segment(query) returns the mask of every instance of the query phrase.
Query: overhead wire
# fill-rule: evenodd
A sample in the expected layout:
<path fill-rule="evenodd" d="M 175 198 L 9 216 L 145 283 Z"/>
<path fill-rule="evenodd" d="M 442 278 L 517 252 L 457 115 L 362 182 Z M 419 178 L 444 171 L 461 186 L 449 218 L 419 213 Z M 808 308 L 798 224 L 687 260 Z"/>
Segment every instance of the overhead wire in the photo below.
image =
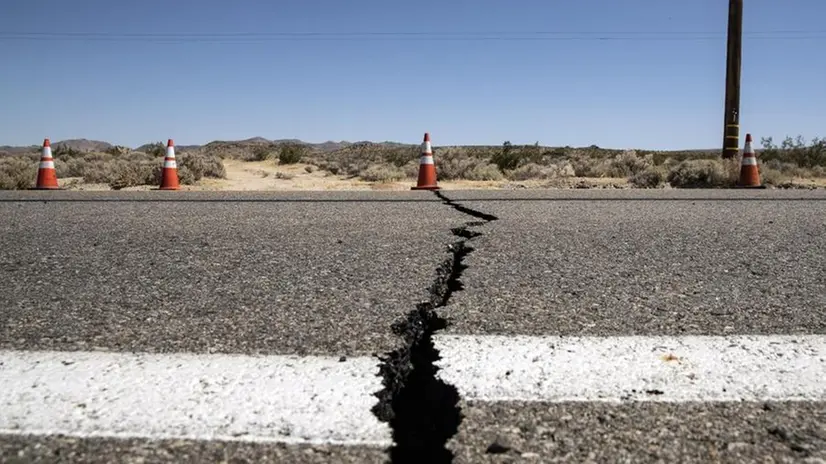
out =
<path fill-rule="evenodd" d="M 126 42 L 201 42 L 234 43 L 284 41 L 467 41 L 696 41 L 726 39 L 726 33 L 706 31 L 536 31 L 509 32 L 499 31 L 475 32 L 412 32 L 402 31 L 342 32 L 305 31 L 279 32 L 214 32 L 206 33 L 184 32 L 159 33 L 153 32 L 136 33 L 73 31 L 54 32 L 12 31 L 0 31 L 0 41 L 51 41 L 60 40 Z M 826 30 L 776 30 L 766 31 L 743 32 L 743 38 L 781 40 L 811 40 L 826 39 Z"/>

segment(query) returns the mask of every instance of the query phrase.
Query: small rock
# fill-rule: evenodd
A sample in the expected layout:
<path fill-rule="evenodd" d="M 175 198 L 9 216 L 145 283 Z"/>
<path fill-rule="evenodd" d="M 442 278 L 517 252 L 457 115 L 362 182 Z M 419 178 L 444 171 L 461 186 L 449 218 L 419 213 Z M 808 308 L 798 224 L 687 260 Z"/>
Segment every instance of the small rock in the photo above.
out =
<path fill-rule="evenodd" d="M 751 446 L 749 443 L 743 442 L 730 442 L 732 443 L 728 443 L 727 448 L 728 451 L 741 451 L 747 449 Z"/>
<path fill-rule="evenodd" d="M 346 356 L 342 356 L 339 358 L 339 362 L 344 362 L 348 359 L 347 358 Z"/>
<path fill-rule="evenodd" d="M 501 454 L 509 452 L 512 448 L 502 443 L 498 440 L 497 440 L 490 444 L 486 450 L 486 454 Z"/>
<path fill-rule="evenodd" d="M 810 448 L 808 445 L 801 443 L 791 443 L 789 446 L 791 450 L 802 453 L 806 453 L 806 454 L 810 453 Z"/>
<path fill-rule="evenodd" d="M 521 454 L 521 457 L 527 459 L 532 459 L 539 458 L 539 454 L 537 453 L 529 452 L 525 452 Z"/>
<path fill-rule="evenodd" d="M 772 427 L 768 429 L 768 433 L 777 437 L 783 440 L 789 440 L 789 436 L 786 430 L 781 427 Z"/>

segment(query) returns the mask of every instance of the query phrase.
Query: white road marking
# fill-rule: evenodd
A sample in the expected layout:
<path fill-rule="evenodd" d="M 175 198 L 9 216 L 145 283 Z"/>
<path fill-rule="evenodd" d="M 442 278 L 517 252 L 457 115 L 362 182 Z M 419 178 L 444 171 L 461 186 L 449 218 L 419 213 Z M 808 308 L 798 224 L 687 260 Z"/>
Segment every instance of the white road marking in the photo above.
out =
<path fill-rule="evenodd" d="M 465 399 L 484 401 L 531 401 L 554 402 L 581 401 L 606 402 L 635 401 L 678 402 L 701 401 L 825 401 L 826 394 L 826 335 L 772 336 L 586 337 L 470 336 L 435 336 L 436 347 L 440 352 L 439 377 L 455 386 Z"/>
<path fill-rule="evenodd" d="M 378 400 L 373 394 L 382 388 L 377 359 L 351 358 L 342 363 L 336 358 L 277 356 L 245 356 L 180 354 L 168 355 L 95 352 L 40 352 L 0 351 L 0 434 L 67 435 L 85 437 L 128 437 L 154 439 L 166 438 L 264 442 L 352 444 L 374 446 L 391 445 L 390 429 L 370 412 Z"/>
<path fill-rule="evenodd" d="M 62 435 L 81 437 L 175 438 L 180 439 L 388 446 L 393 442 L 388 425 L 377 420 L 370 410 L 378 401 L 374 394 L 382 388 L 377 359 L 369 357 L 349 358 L 344 362 L 325 357 L 170 354 L 136 354 L 101 352 L 48 352 L 0 351 L 0 434 Z M 439 376 L 456 387 L 464 399 L 474 401 L 584 401 L 607 402 L 638 401 L 686 402 L 691 401 L 826 401 L 826 335 L 702 337 L 557 337 L 437 335 L 434 340 L 441 356 Z"/>

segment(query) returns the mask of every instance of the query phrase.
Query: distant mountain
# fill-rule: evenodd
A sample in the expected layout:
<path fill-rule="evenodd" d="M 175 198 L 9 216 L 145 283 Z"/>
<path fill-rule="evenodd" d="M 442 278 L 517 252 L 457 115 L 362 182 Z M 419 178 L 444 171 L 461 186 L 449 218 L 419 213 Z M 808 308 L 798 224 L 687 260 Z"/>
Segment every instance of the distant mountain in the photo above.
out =
<path fill-rule="evenodd" d="M 10 154 L 8 155 L 16 154 L 20 154 L 37 152 L 41 147 L 36 145 L 26 146 L 12 146 L 4 145 L 0 147 L 0 154 Z"/>
<path fill-rule="evenodd" d="M 240 141 L 240 142 L 255 143 L 270 143 L 270 140 L 267 139 L 262 137 L 255 137 Z"/>
<path fill-rule="evenodd" d="M 251 159 L 253 151 L 276 150 L 278 145 L 289 144 L 300 144 L 308 147 L 311 152 L 324 154 L 336 152 L 351 147 L 355 148 L 367 146 L 376 148 L 385 147 L 393 149 L 411 146 L 418 146 L 418 143 L 402 143 L 390 141 L 377 142 L 365 141 L 350 142 L 346 141 L 327 141 L 319 143 L 311 143 L 296 139 L 280 139 L 272 140 L 259 136 L 241 140 L 215 140 L 203 145 L 175 145 L 177 151 L 201 151 L 223 157 L 243 159 Z M 62 146 L 83 152 L 102 152 L 113 149 L 114 145 L 109 142 L 84 139 L 70 139 L 51 143 L 52 147 Z M 0 154 L 32 153 L 41 150 L 38 144 L 28 146 L 0 146 Z M 134 150 L 148 152 L 156 143 L 166 144 L 166 139 L 144 144 Z M 666 150 L 661 153 L 678 152 L 719 152 L 719 149 L 695 149 L 691 150 Z M 466 145 L 463 147 L 473 147 L 476 145 Z M 757 152 L 761 152 L 760 148 L 755 147 Z M 650 152 L 656 150 L 644 150 Z"/>
<path fill-rule="evenodd" d="M 71 139 L 51 143 L 52 148 L 62 147 L 83 152 L 102 152 L 111 149 L 114 145 L 107 142 L 84 139 Z"/>

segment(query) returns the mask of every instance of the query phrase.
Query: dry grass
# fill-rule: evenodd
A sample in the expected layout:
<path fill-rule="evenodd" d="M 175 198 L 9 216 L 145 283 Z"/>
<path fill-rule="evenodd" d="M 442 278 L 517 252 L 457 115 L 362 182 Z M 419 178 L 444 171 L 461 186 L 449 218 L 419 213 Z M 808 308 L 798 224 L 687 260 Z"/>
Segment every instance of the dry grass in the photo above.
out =
<path fill-rule="evenodd" d="M 84 184 L 94 185 L 104 184 L 115 190 L 139 186 L 158 185 L 160 180 L 163 158 L 155 155 L 137 151 L 112 152 L 106 153 L 55 149 L 53 153 L 58 179 L 72 179 L 71 185 Z M 0 189 L 26 189 L 34 186 L 38 169 L 39 153 L 21 154 L 0 156 Z M 220 178 L 225 176 L 224 166 L 220 159 L 196 152 L 192 153 L 183 152 L 177 154 L 179 179 L 182 185 L 192 185 L 204 178 Z"/>
<path fill-rule="evenodd" d="M 463 146 L 433 147 L 439 183 L 447 188 L 729 188 L 736 184 L 740 168 L 738 160 L 722 160 L 716 150 L 667 152 L 604 149 L 597 147 L 544 147 L 536 145 L 512 145 L 508 143 L 499 146 Z M 416 183 L 420 146 L 391 143 L 369 143 L 339 144 L 326 151 L 315 146 L 289 141 L 274 142 L 260 139 L 237 142 L 217 142 L 178 151 L 179 177 L 182 184 L 194 189 L 223 190 L 303 190 L 356 189 L 405 190 Z M 59 181 L 70 188 L 136 189 L 159 184 L 164 144 L 147 144 L 139 152 L 115 146 L 103 152 L 83 152 L 67 146 L 54 152 Z M 758 155 L 762 183 L 769 186 L 783 188 L 822 186 L 826 183 L 826 160 L 821 141 L 816 140 L 811 147 L 786 141 L 781 148 L 771 147 Z M 38 153 L 0 154 L 0 189 L 19 189 L 33 186 L 37 170 Z"/>

